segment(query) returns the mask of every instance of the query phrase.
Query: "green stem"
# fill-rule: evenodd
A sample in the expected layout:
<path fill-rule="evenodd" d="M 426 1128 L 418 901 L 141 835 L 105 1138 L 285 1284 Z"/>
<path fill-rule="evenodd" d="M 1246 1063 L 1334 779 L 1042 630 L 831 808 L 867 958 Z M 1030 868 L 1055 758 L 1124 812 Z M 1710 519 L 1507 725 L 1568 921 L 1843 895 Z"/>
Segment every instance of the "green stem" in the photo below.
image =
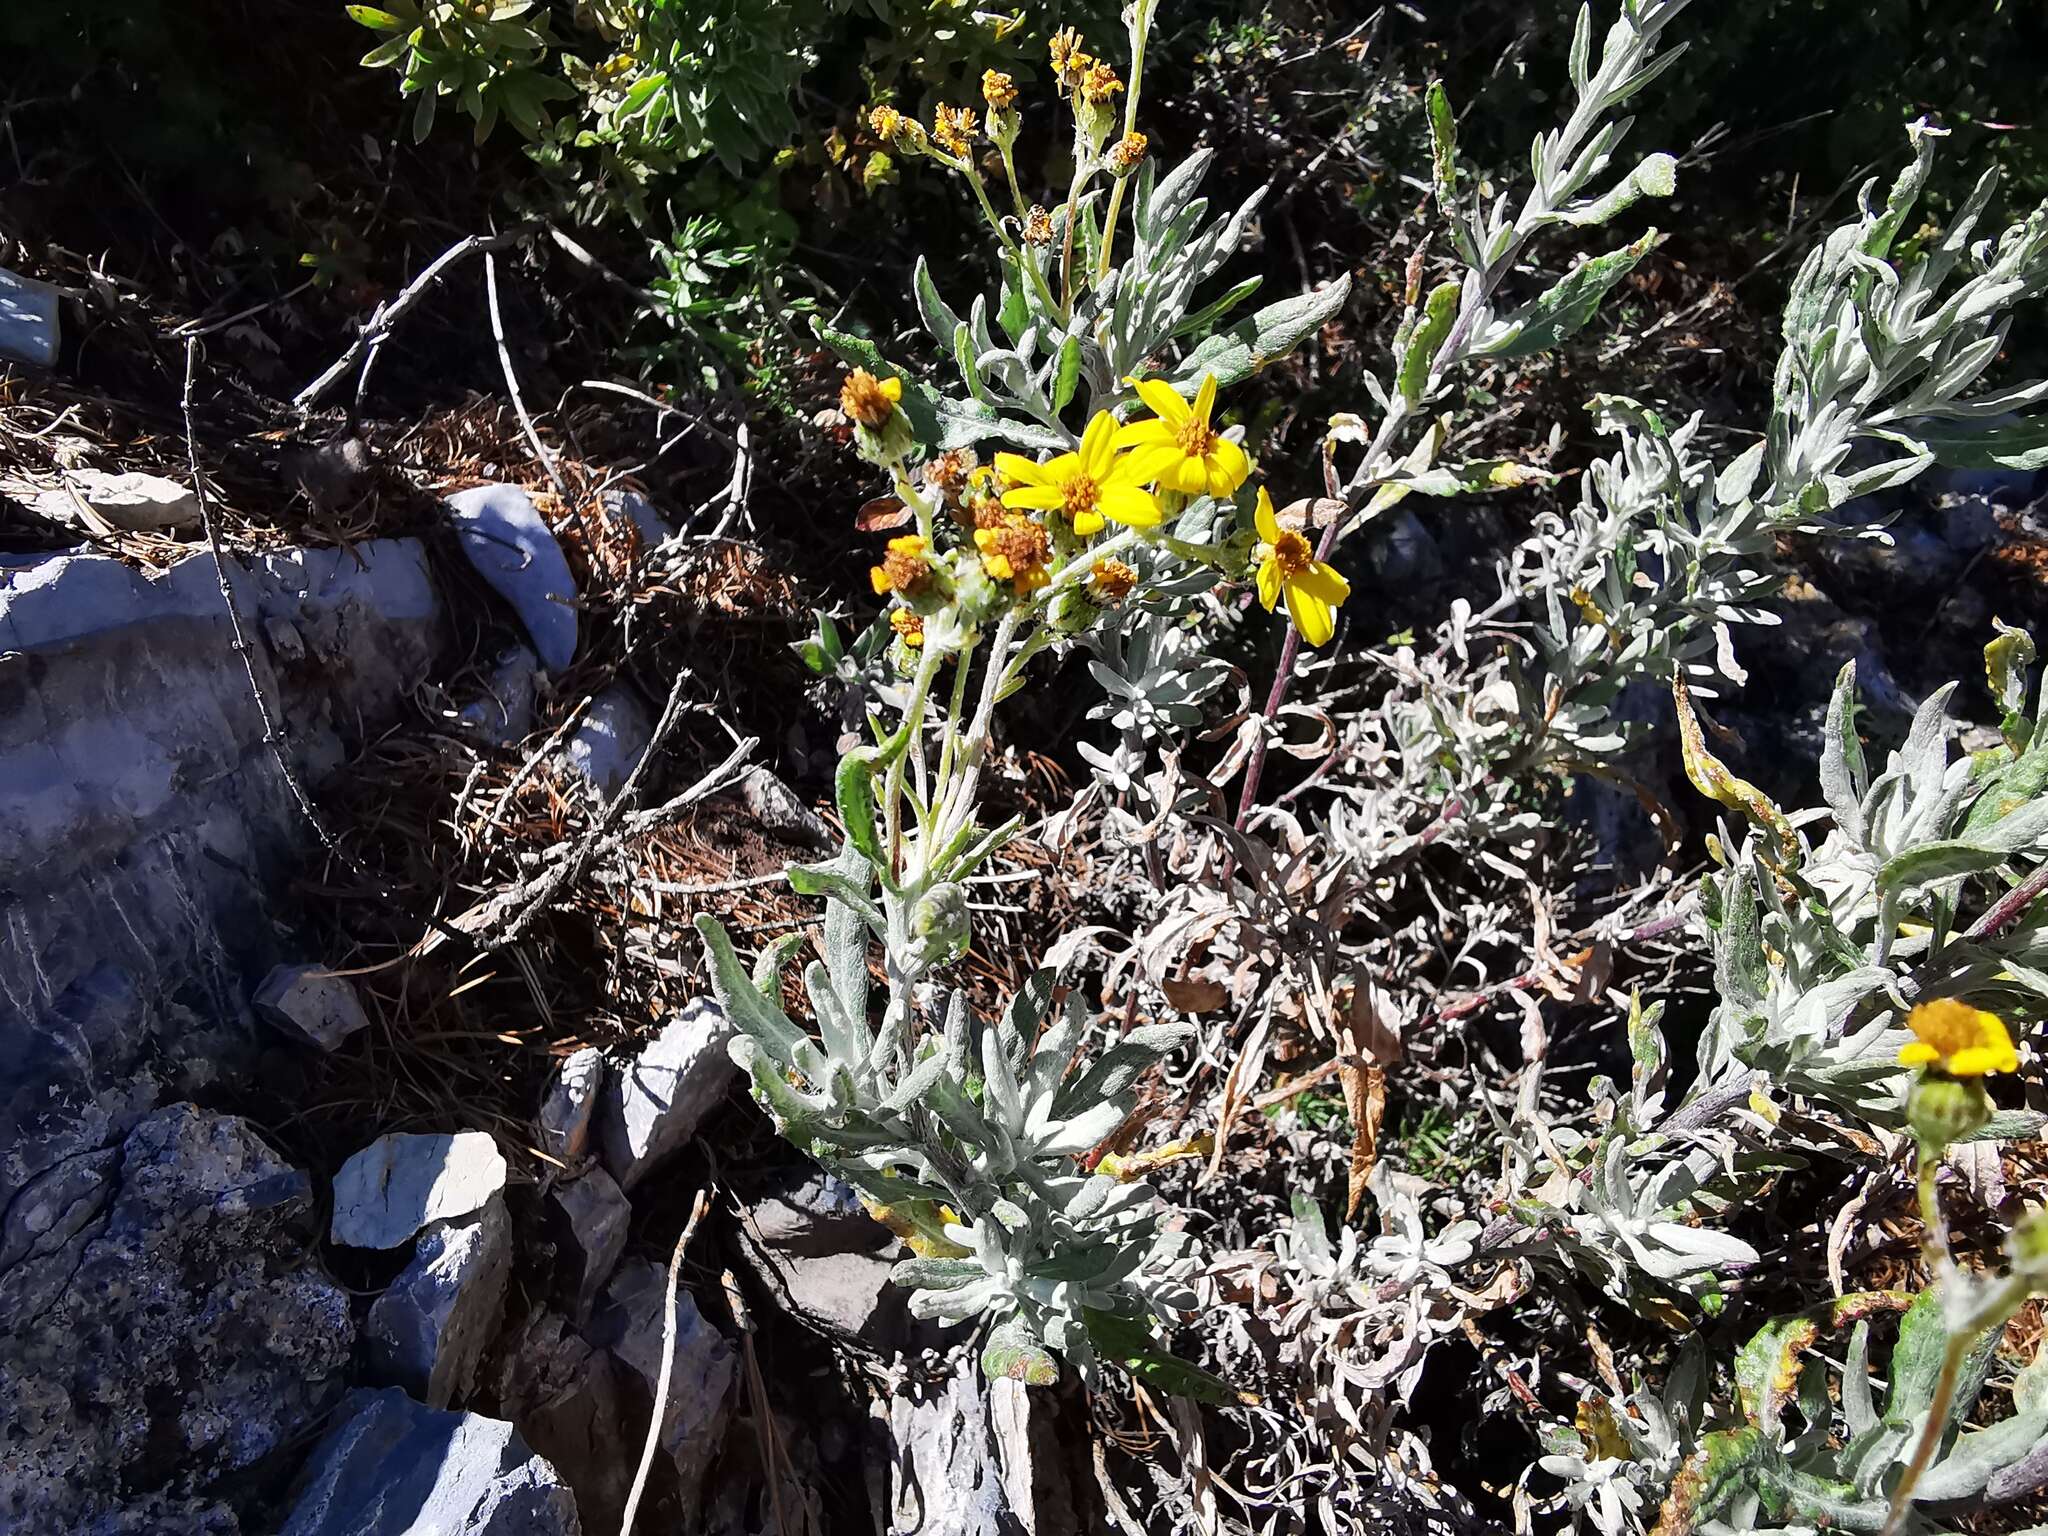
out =
<path fill-rule="evenodd" d="M 1063 306 L 1056 304 L 1035 263 L 1027 260 L 1025 252 L 1005 229 L 987 194 L 985 184 L 974 162 L 970 156 L 959 163 L 987 220 L 1007 253 L 1030 278 L 1043 305 L 1064 325 L 1068 314 Z M 1011 179 L 1013 194 L 1017 190 L 1013 173 Z M 1008 159 L 1005 155 L 1005 165 L 1008 170 Z"/>
<path fill-rule="evenodd" d="M 1136 0 L 1130 26 L 1132 54 L 1131 75 L 1127 94 L 1124 130 L 1126 136 L 1135 132 L 1141 91 L 1146 48 L 1156 0 Z M 1106 278 L 1110 269 L 1113 244 L 1121 209 L 1130 176 L 1117 178 L 1107 212 L 1096 276 L 1098 284 Z"/>
<path fill-rule="evenodd" d="M 1061 257 L 1061 307 L 1063 312 L 1070 313 L 1073 300 L 1073 282 L 1072 261 L 1075 225 L 1077 220 L 1078 204 L 1093 169 L 1091 153 L 1078 134 L 1075 141 L 1076 166 L 1066 205 L 1066 215 Z"/>
<path fill-rule="evenodd" d="M 921 727 L 931 684 L 940 660 L 935 651 L 921 656 L 912 691 L 902 715 L 903 724 L 911 732 L 911 739 L 905 751 L 899 753 L 888 769 L 883 794 L 887 853 L 891 878 L 900 882 L 901 870 L 900 854 L 902 785 L 907 759 L 923 750 Z"/>

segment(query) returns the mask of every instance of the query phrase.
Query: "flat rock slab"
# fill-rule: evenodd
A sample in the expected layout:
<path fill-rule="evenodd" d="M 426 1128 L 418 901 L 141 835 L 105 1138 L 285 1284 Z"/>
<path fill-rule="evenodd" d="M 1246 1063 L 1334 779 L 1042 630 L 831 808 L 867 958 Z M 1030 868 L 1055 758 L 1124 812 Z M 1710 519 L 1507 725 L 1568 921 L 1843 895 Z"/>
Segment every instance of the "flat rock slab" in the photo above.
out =
<path fill-rule="evenodd" d="M 494 1195 L 469 1219 L 432 1223 L 420 1239 L 413 1260 L 371 1308 L 367 1328 L 370 1360 L 378 1378 L 402 1387 L 437 1409 L 469 1394 L 481 1356 L 500 1326 L 513 1254 L 512 1224 L 502 1195 Z"/>
<path fill-rule="evenodd" d="M 703 1119 L 723 1097 L 738 1073 L 725 1048 L 733 1030 L 715 1001 L 705 998 L 694 1000 L 678 1012 L 633 1060 L 615 1064 L 600 1102 L 597 1125 L 604 1161 L 623 1189 L 630 1190 L 693 1136 Z"/>
<path fill-rule="evenodd" d="M 479 1209 L 505 1186 L 506 1164 L 493 1139 L 483 1131 L 452 1134 L 389 1133 L 348 1159 L 335 1178 L 331 1239 L 339 1245 L 386 1250 L 405 1243 L 428 1222 L 461 1218 Z"/>
<path fill-rule="evenodd" d="M 785 1253 L 810 1256 L 847 1252 L 870 1252 L 896 1243 L 896 1236 L 869 1215 L 857 1192 L 845 1181 L 815 1166 L 792 1170 L 767 1186 L 748 1204 L 749 1235 L 769 1247 Z"/>
<path fill-rule="evenodd" d="M 370 1023 L 352 982 L 347 977 L 328 974 L 320 966 L 301 964 L 273 967 L 256 991 L 255 1002 L 259 1013 L 282 1030 L 326 1052 L 334 1050 L 349 1036 Z"/>
<path fill-rule="evenodd" d="M 574 1317 L 584 1319 L 621 1259 L 628 1239 L 632 1208 L 615 1180 L 600 1166 L 593 1165 L 577 1177 L 556 1185 L 549 1198 L 558 1221 L 559 1245 L 569 1251 L 563 1254 L 564 1290 L 573 1297 Z"/>
<path fill-rule="evenodd" d="M 476 570 L 516 612 L 542 664 L 552 672 L 563 672 L 573 661 L 577 640 L 576 586 L 561 547 L 526 491 L 511 485 L 484 485 L 453 494 L 445 500 L 462 550 Z"/>
<path fill-rule="evenodd" d="M 195 528 L 202 523 L 199 500 L 191 488 L 161 476 L 138 472 L 115 473 L 93 470 L 76 470 L 67 475 L 67 485 L 92 511 L 118 530 L 136 532 Z"/>
<path fill-rule="evenodd" d="M 280 1536 L 582 1536 L 574 1499 L 548 1462 L 533 1453 L 511 1424 L 473 1414 L 443 1412 L 421 1405 L 396 1388 L 355 1393 L 345 1406 L 351 1412 L 316 1449 L 302 1478 L 298 1498 Z"/>
<path fill-rule="evenodd" d="M 677 1288 L 674 1354 L 660 1442 L 674 1463 L 683 1510 L 695 1509 L 703 1478 L 722 1441 L 728 1420 L 737 1364 L 733 1350 L 716 1327 L 703 1317 L 686 1289 Z M 651 1406 L 660 1373 L 667 1281 L 663 1266 L 648 1260 L 632 1260 L 621 1266 L 605 1293 L 603 1303 L 585 1334 L 592 1343 L 607 1349 L 637 1382 Z"/>
<path fill-rule="evenodd" d="M 60 325 L 57 289 L 0 268 L 0 359 L 22 362 L 46 369 L 54 368 L 58 360 Z"/>

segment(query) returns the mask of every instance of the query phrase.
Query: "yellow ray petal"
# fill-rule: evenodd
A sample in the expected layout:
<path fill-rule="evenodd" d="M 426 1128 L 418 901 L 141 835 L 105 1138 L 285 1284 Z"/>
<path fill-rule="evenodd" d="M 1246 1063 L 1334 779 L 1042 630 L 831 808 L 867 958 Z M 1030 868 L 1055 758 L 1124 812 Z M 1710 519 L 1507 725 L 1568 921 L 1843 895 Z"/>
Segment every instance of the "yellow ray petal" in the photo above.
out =
<path fill-rule="evenodd" d="M 1178 464 L 1163 481 L 1168 487 L 1189 495 L 1200 495 L 1208 488 L 1209 476 L 1203 459 L 1183 456 Z"/>
<path fill-rule="evenodd" d="M 1219 497 L 1233 495 L 1249 476 L 1251 468 L 1249 457 L 1241 446 L 1227 439 L 1216 439 L 1206 459 L 1209 494 Z"/>
<path fill-rule="evenodd" d="M 1078 454 L 1079 465 L 1082 472 L 1099 481 L 1105 477 L 1114 460 L 1115 448 L 1116 423 L 1107 411 L 1100 411 L 1089 423 L 1084 433 Z"/>
<path fill-rule="evenodd" d="M 1073 527 L 1076 534 L 1085 537 L 1100 532 L 1105 525 L 1105 519 L 1099 511 L 1085 511 L 1075 515 L 1073 519 Z"/>
<path fill-rule="evenodd" d="M 1261 487 L 1258 494 L 1255 512 L 1255 525 L 1260 538 L 1270 544 L 1277 541 L 1281 532 L 1270 495 L 1266 488 Z M 1268 609 L 1273 605 L 1269 602 Z"/>
<path fill-rule="evenodd" d="M 1902 1046 L 1898 1054 L 1898 1064 L 1902 1066 L 1930 1065 L 1940 1060 L 1940 1055 L 1934 1046 L 1919 1040 L 1913 1040 Z"/>
<path fill-rule="evenodd" d="M 1217 382 L 1213 373 L 1205 373 L 1191 409 L 1191 415 L 1206 425 L 1210 422 L 1217 394 Z"/>
<path fill-rule="evenodd" d="M 1005 492 L 1001 499 L 1003 506 L 1018 509 L 1045 510 L 1057 509 L 1063 505 L 1064 497 L 1060 487 L 1048 485 L 1030 485 L 1017 487 Z"/>
<path fill-rule="evenodd" d="M 1157 418 L 1149 418 L 1124 426 L 1118 430 L 1114 439 L 1115 446 L 1119 448 L 1160 444 L 1171 445 L 1175 440 L 1174 428 L 1164 420 Z"/>
<path fill-rule="evenodd" d="M 1334 614 L 1329 605 L 1298 581 L 1286 583 L 1285 590 L 1289 612 L 1304 641 L 1312 647 L 1319 647 L 1329 641 L 1334 632 Z"/>
<path fill-rule="evenodd" d="M 1047 471 L 1050 466 L 1041 466 L 1034 461 L 1017 454 L 1008 452 L 999 452 L 994 457 L 994 465 L 998 473 L 1014 485 L 1033 485 L 1050 483 Z"/>
<path fill-rule="evenodd" d="M 1135 448 L 1121 460 L 1110 478 L 1110 483 L 1147 484 L 1161 480 L 1177 469 L 1185 457 L 1175 445 L 1166 443 Z"/>
<path fill-rule="evenodd" d="M 1277 561 L 1268 559 L 1260 563 L 1257 573 L 1257 592 L 1263 607 L 1269 612 L 1273 610 L 1280 596 L 1282 585 L 1280 569 Z"/>
<path fill-rule="evenodd" d="M 1332 567 L 1320 562 L 1314 562 L 1297 576 L 1297 582 L 1315 594 L 1321 601 L 1332 606 L 1340 605 L 1350 595 L 1348 581 Z"/>
<path fill-rule="evenodd" d="M 1100 488 L 1097 505 L 1101 513 L 1123 524 L 1133 527 L 1151 527 L 1161 522 L 1162 512 L 1155 498 L 1148 492 L 1130 484 L 1112 483 Z"/>
<path fill-rule="evenodd" d="M 1190 417 L 1189 405 L 1166 380 L 1156 378 L 1144 380 L 1132 379 L 1125 380 L 1136 390 L 1144 404 L 1158 417 L 1175 428 L 1184 424 Z"/>

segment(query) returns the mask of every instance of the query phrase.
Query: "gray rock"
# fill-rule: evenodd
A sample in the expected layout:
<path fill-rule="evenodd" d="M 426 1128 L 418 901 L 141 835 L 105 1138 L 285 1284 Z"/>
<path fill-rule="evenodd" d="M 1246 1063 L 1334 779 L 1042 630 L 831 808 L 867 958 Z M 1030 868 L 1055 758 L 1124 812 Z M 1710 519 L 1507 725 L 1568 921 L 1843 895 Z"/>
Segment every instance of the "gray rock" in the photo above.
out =
<path fill-rule="evenodd" d="M 601 1167 L 594 1165 L 575 1178 L 556 1184 L 549 1194 L 550 1204 L 557 1216 L 561 1245 L 568 1250 L 565 1254 L 568 1287 L 574 1296 L 574 1315 L 578 1320 L 588 1317 L 592 1307 L 623 1255 L 629 1233 L 632 1208 L 615 1180 Z"/>
<path fill-rule="evenodd" d="M 631 688 L 616 684 L 596 697 L 564 747 L 564 765 L 607 799 L 617 793 L 638 766 L 652 739 L 653 721 Z"/>
<path fill-rule="evenodd" d="M 489 676 L 485 695 L 464 705 L 457 716 L 463 728 L 483 740 L 502 747 L 515 746 L 531 733 L 534 725 L 538 659 L 532 650 L 523 645 L 514 647 L 501 656 Z"/>
<path fill-rule="evenodd" d="M 856 1191 L 843 1180 L 814 1166 L 792 1170 L 757 1196 L 747 1207 L 748 1233 L 769 1248 L 801 1256 L 877 1250 L 895 1244 L 896 1238 L 888 1229 L 869 1216 Z"/>
<path fill-rule="evenodd" d="M 639 539 L 643 553 L 659 546 L 675 534 L 675 528 L 644 494 L 627 487 L 616 487 L 604 493 L 603 506 L 607 516 L 632 528 Z"/>
<path fill-rule="evenodd" d="M 543 664 L 552 672 L 563 672 L 573 661 L 577 639 L 576 587 L 561 547 L 525 491 L 510 485 L 484 485 L 449 496 L 446 501 L 462 550 L 476 570 L 515 610 Z"/>
<path fill-rule="evenodd" d="M 943 1532 L 951 1536 L 1075 1536 L 1082 1528 L 1059 1454 L 1046 1395 L 1007 1378 L 984 1383 L 970 1353 L 961 1353 L 950 1376 L 936 1384 L 905 1381 L 873 1409 L 874 1448 L 867 1460 L 871 1506 L 879 1513 L 878 1528 L 893 1536 Z"/>
<path fill-rule="evenodd" d="M 1996 543 L 2001 536 L 1995 510 L 1989 502 L 1979 497 L 1948 498 L 1938 512 L 1943 540 L 1962 556 L 1974 555 Z"/>
<path fill-rule="evenodd" d="M 751 1266 L 775 1298 L 778 1307 L 816 1331 L 855 1341 L 886 1354 L 904 1345 L 909 1329 L 905 1293 L 889 1279 L 894 1260 L 884 1253 L 851 1251 L 805 1255 L 769 1249 L 748 1236 L 741 1246 Z"/>
<path fill-rule="evenodd" d="M 57 289 L 0 268 L 0 357 L 46 369 L 55 368 L 59 356 L 60 319 Z"/>
<path fill-rule="evenodd" d="M 469 1393 L 481 1355 L 500 1327 L 513 1252 L 511 1221 L 502 1196 L 494 1195 L 468 1219 L 432 1223 L 419 1240 L 413 1260 L 371 1308 L 367 1325 L 369 1356 L 378 1378 L 406 1389 L 431 1407 L 443 1408 Z"/>
<path fill-rule="evenodd" d="M 317 508 L 330 511 L 350 505 L 367 491 L 374 462 L 368 445 L 360 436 L 341 436 L 294 453 L 287 462 L 288 473 Z"/>
<path fill-rule="evenodd" d="M 234 1531 L 215 1485 L 245 1487 L 275 1469 L 340 1396 L 353 1338 L 349 1298 L 312 1259 L 316 1220 L 310 1179 L 278 1156 L 245 1121 L 180 1104 L 151 1113 L 110 1150 L 83 1154 L 44 1170 L 13 1198 L 0 1222 L 0 1317 L 9 1320 L 0 1357 L 0 1529 L 26 1536 L 94 1530 Z"/>
<path fill-rule="evenodd" d="M 725 1434 L 737 1361 L 725 1338 L 702 1316 L 686 1289 L 677 1287 L 673 1361 L 660 1442 L 674 1467 L 681 1508 L 694 1510 L 704 1476 Z M 663 1266 L 648 1260 L 632 1260 L 622 1266 L 606 1290 L 603 1303 L 585 1334 L 592 1342 L 607 1349 L 626 1370 L 636 1390 L 651 1407 L 660 1372 L 667 1277 Z"/>
<path fill-rule="evenodd" d="M 593 1120 L 605 1085 L 607 1066 L 603 1053 L 594 1047 L 584 1047 L 564 1059 L 551 1082 L 540 1111 L 539 1120 L 544 1150 L 559 1160 L 572 1165 L 589 1155 Z"/>
<path fill-rule="evenodd" d="M 316 1448 L 281 1536 L 580 1536 L 581 1527 L 571 1493 L 548 1463 L 534 1453 L 511 1424 L 473 1414 L 442 1412 L 420 1405 L 395 1387 L 376 1392 L 360 1391 L 349 1399 L 350 1414 Z"/>
<path fill-rule="evenodd" d="M 830 828 L 795 791 L 763 766 L 756 764 L 745 768 L 737 779 L 734 791 L 741 803 L 766 830 L 795 841 L 817 847 L 832 845 L 837 841 Z"/>
<path fill-rule="evenodd" d="M 137 532 L 199 527 L 202 519 L 198 498 L 191 488 L 163 477 L 139 472 L 112 473 L 88 469 L 71 471 L 66 483 L 99 516 L 118 530 Z"/>
<path fill-rule="evenodd" d="M 509 1417 L 532 1448 L 549 1461 L 572 1490 L 584 1529 L 606 1533 L 618 1531 L 638 1459 L 621 1448 L 644 1444 L 647 1410 L 643 1408 L 638 1426 L 629 1425 L 620 1387 L 625 1370 L 609 1352 L 588 1342 L 559 1312 L 539 1311 L 508 1339 L 493 1386 L 499 1411 Z"/>
<path fill-rule="evenodd" d="M 385 1250 L 402 1245 L 429 1222 L 464 1217 L 479 1209 L 505 1186 L 506 1163 L 491 1136 L 480 1131 L 450 1134 L 388 1133 L 348 1159 L 336 1176 L 330 1237 L 338 1245 Z"/>
<path fill-rule="evenodd" d="M 325 1051 L 335 1050 L 348 1036 L 370 1024 L 352 982 L 346 976 L 328 974 L 319 966 L 303 964 L 274 966 L 257 989 L 254 1002 L 260 1014 L 280 1028 Z"/>
<path fill-rule="evenodd" d="M 712 999 L 699 998 L 683 1007 L 632 1061 L 614 1064 L 598 1109 L 596 1127 L 604 1161 L 623 1189 L 630 1191 L 664 1159 L 687 1143 L 705 1116 L 722 1099 L 738 1073 L 725 1049 L 732 1030 L 722 1011 Z"/>

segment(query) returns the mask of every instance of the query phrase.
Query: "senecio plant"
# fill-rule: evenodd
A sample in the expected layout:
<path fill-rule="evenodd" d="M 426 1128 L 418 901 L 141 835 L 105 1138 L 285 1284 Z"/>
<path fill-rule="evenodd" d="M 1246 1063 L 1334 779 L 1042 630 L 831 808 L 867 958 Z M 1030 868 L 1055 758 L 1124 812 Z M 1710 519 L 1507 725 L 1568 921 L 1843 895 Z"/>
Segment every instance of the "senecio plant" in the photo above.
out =
<path fill-rule="evenodd" d="M 999 249 L 1001 291 L 956 310 L 920 258 L 912 278 L 922 320 L 958 375 L 949 388 L 910 375 L 861 338 L 818 327 L 851 368 L 840 399 L 860 456 L 889 478 L 903 519 L 870 574 L 874 594 L 886 598 L 892 678 L 877 692 L 869 742 L 845 753 L 835 787 L 846 843 L 836 860 L 789 870 L 795 888 L 825 901 L 824 958 L 803 971 L 815 1037 L 780 1007 L 780 949 L 747 971 L 716 921 L 700 918 L 716 990 L 738 1031 L 732 1053 L 784 1134 L 855 1184 L 916 1254 L 897 1269 L 919 1315 L 986 1322 L 985 1369 L 1037 1382 L 1107 1359 L 1185 1393 L 1219 1396 L 1221 1384 L 1164 1353 L 1157 1332 L 1190 1308 L 1189 1262 L 1140 1173 L 1172 1148 L 1124 1159 L 1105 1154 L 1134 1106 L 1136 1079 L 1189 1033 L 1171 1022 L 1128 1027 L 1084 1062 L 1090 1014 L 1041 974 L 995 1017 L 980 1018 L 948 976 L 972 938 L 968 882 L 1018 825 L 983 826 L 979 802 L 994 713 L 1039 654 L 1143 623 L 1222 583 L 1243 582 L 1262 608 L 1288 620 L 1283 675 L 1298 648 L 1330 640 L 1349 587 L 1330 557 L 1341 531 L 1405 495 L 1491 490 L 1542 478 L 1504 461 L 1438 464 L 1446 430 L 1430 410 L 1462 363 L 1551 347 L 1587 323 L 1600 296 L 1647 252 L 1654 235 L 1583 262 L 1518 306 L 1500 299 L 1533 236 L 1553 226 L 1592 226 L 1673 185 L 1673 161 L 1654 154 L 1617 179 L 1609 165 L 1628 124 L 1614 111 L 1676 55 L 1652 61 L 1657 36 L 1686 0 L 1627 0 L 1594 62 L 1590 11 L 1581 15 L 1571 66 L 1577 101 L 1568 122 L 1538 143 L 1533 191 L 1467 206 L 1458 189 L 1451 110 L 1439 87 L 1430 94 L 1437 195 L 1452 218 L 1463 274 L 1421 295 L 1416 265 L 1386 376 L 1367 380 L 1380 420 L 1343 419 L 1331 436 L 1365 448 L 1344 486 L 1348 515 L 1314 524 L 1308 499 L 1286 500 L 1221 413 L 1221 394 L 1314 334 L 1347 300 L 1348 278 L 1234 318 L 1258 280 L 1206 292 L 1252 230 L 1260 195 L 1220 215 L 1199 192 L 1212 156 L 1201 150 L 1161 172 L 1137 123 L 1153 0 L 1133 0 L 1128 82 L 1070 31 L 1052 39 L 1051 69 L 1071 132 L 1071 183 L 1050 207 L 1027 198 L 1016 154 L 1024 113 L 1013 81 L 989 72 L 979 106 L 941 105 L 929 126 L 877 105 L 871 126 L 898 154 L 930 160 L 965 181 Z M 878 946 L 886 993 L 871 1027 L 869 946 Z M 835 637 L 823 631 L 808 653 L 836 664 Z"/>

